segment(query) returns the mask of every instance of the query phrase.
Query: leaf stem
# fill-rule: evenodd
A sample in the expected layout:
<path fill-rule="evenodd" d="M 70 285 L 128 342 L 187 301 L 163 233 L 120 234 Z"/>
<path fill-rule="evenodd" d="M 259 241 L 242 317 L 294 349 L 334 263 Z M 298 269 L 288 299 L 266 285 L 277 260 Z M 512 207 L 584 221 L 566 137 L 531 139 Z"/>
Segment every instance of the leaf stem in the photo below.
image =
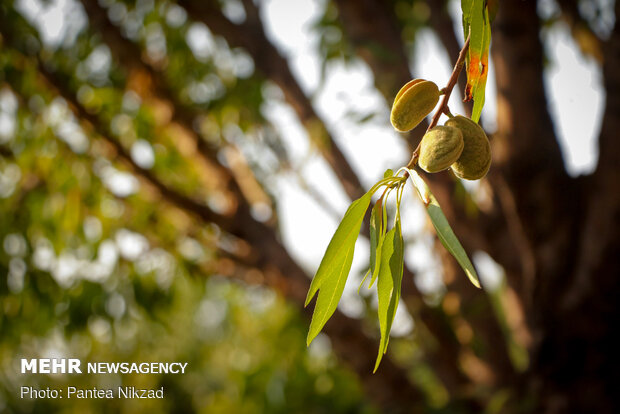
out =
<path fill-rule="evenodd" d="M 461 71 L 465 62 L 465 57 L 466 57 L 470 41 L 470 37 L 469 34 L 460 52 L 447 86 L 441 90 L 445 93 L 443 93 L 442 99 L 439 107 L 432 119 L 428 127 L 426 132 L 436 126 L 440 117 L 444 112 L 447 115 L 451 115 L 448 107 L 448 102 L 453 89 L 456 84 Z M 419 156 L 420 146 L 420 142 L 412 154 L 412 156 L 406 168 L 411 169 L 416 165 Z M 404 176 L 408 176 L 407 171 Z"/>

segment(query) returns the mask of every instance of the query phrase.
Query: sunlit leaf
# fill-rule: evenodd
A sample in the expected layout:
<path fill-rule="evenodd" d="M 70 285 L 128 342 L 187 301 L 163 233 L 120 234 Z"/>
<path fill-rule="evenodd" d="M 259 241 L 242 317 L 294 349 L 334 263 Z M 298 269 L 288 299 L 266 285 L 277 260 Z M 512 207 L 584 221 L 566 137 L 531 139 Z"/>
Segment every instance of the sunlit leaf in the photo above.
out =
<path fill-rule="evenodd" d="M 362 287 L 367 279 L 369 274 L 371 274 L 371 270 L 369 269 L 368 269 L 359 285 L 357 292 L 359 294 Z"/>
<path fill-rule="evenodd" d="M 329 244 L 322 260 L 310 286 L 305 303 L 306 307 L 320 289 L 307 338 L 308 345 L 316 337 L 327 321 L 335 311 L 342 294 L 351 267 L 355 245 L 362 222 L 372 196 L 377 189 L 384 185 L 391 186 L 404 181 L 405 177 L 395 177 L 389 176 L 382 179 L 378 182 L 363 196 L 350 205 Z"/>
<path fill-rule="evenodd" d="M 308 344 L 316 337 L 327 321 L 335 311 L 342 294 L 351 267 L 355 245 L 364 216 L 370 202 L 373 189 L 359 199 L 353 202 L 348 209 L 330 242 L 318 269 L 313 279 L 304 305 L 307 306 L 315 294 L 320 290 L 313 315 L 307 339 Z"/>
<path fill-rule="evenodd" d="M 377 248 L 379 245 L 379 240 L 381 235 L 382 225 L 382 208 L 383 200 L 379 199 L 374 206 L 371 212 L 370 223 L 370 270 L 371 274 L 374 274 L 376 264 L 377 254 Z"/>
<path fill-rule="evenodd" d="M 377 268 L 376 265 L 377 260 L 380 260 L 380 243 L 382 239 L 382 218 L 383 198 L 380 198 L 373 207 L 371 211 L 369 232 L 370 248 L 370 266 L 368 271 L 361 282 L 358 289 L 358 293 L 364 283 L 369 275 L 372 275 L 371 281 L 369 288 L 371 287 L 374 282 Z"/>
<path fill-rule="evenodd" d="M 378 276 L 379 271 L 381 264 L 382 246 L 386 233 L 384 215 L 385 208 L 382 197 L 374 206 L 371 216 L 371 234 L 370 232 L 371 256 L 370 260 L 371 266 L 371 280 L 369 286 L 369 288 L 373 286 Z"/>
<path fill-rule="evenodd" d="M 388 231 L 382 246 L 381 261 L 377 285 L 378 297 L 378 312 L 381 338 L 379 350 L 374 370 L 376 371 L 387 348 L 389 340 L 389 335 L 400 297 L 403 269 L 403 242 L 400 221 L 397 217 L 395 227 Z"/>
<path fill-rule="evenodd" d="M 438 202 L 423 179 L 413 170 L 409 170 L 410 176 L 419 196 L 423 202 L 439 239 L 446 249 L 453 255 L 468 277 L 472 284 L 478 288 L 481 288 L 477 273 L 461 244 L 451 228 Z"/>
<path fill-rule="evenodd" d="M 488 54 L 491 36 L 489 17 L 489 12 L 485 0 L 462 0 L 461 5 L 463 13 L 463 21 L 464 37 L 470 36 L 470 43 L 466 60 L 467 84 L 465 94 L 465 101 L 474 99 L 474 106 L 472 112 L 472 120 L 478 122 L 485 99 L 485 90 L 488 71 Z"/>

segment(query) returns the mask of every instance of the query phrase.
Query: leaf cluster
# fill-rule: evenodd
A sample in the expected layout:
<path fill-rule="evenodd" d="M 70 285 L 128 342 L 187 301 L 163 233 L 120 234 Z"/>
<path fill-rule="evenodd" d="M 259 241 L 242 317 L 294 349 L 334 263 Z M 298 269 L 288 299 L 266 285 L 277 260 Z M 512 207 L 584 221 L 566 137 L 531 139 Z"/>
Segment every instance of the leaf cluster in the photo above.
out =
<path fill-rule="evenodd" d="M 394 176 L 392 170 L 386 171 L 384 178 L 379 181 L 363 196 L 352 203 L 346 212 L 327 248 L 323 258 L 313 279 L 306 300 L 306 307 L 318 291 L 318 296 L 307 338 L 308 346 L 319 333 L 335 311 L 344 289 L 351 268 L 355 246 L 359 231 L 373 194 L 381 188 L 386 187 L 372 208 L 370 218 L 370 267 L 360 286 L 361 287 L 368 276 L 371 276 L 369 288 L 376 282 L 377 286 L 378 312 L 381 339 L 374 371 L 377 370 L 383 356 L 387 351 L 389 336 L 400 298 L 404 264 L 404 245 L 400 209 L 404 188 L 409 176 L 420 199 L 423 203 L 440 241 L 455 258 L 474 286 L 481 288 L 476 271 L 459 241 L 450 226 L 438 202 L 421 176 L 414 170 L 403 168 Z M 387 201 L 391 193 L 395 194 L 396 213 L 390 229 L 388 224 Z"/>

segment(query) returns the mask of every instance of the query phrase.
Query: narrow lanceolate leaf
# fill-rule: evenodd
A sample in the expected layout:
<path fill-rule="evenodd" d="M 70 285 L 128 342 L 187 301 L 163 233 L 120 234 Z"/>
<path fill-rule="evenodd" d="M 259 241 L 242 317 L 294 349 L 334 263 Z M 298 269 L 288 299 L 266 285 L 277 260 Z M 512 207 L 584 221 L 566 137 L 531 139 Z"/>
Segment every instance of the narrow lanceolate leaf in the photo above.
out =
<path fill-rule="evenodd" d="M 472 17 L 472 13 L 474 2 L 474 0 L 461 0 L 462 18 L 464 37 L 465 40 L 469 36 Z M 469 58 L 469 49 L 467 58 Z M 471 45 L 471 40 L 470 43 Z"/>
<path fill-rule="evenodd" d="M 439 239 L 446 249 L 453 255 L 468 277 L 472 284 L 478 288 L 481 288 L 477 273 L 461 244 L 451 228 L 438 202 L 423 179 L 413 170 L 409 170 L 412 181 L 417 192 L 424 204 Z"/>
<path fill-rule="evenodd" d="M 371 271 L 369 268 L 368 270 L 365 274 L 358 288 L 357 293 L 359 294 L 361 289 L 365 282 L 368 276 L 371 272 Z"/>
<path fill-rule="evenodd" d="M 467 73 L 467 84 L 465 94 L 465 100 L 474 100 L 474 105 L 471 119 L 478 123 L 485 98 L 485 90 L 488 71 L 488 54 L 491 36 L 488 7 L 486 0 L 462 0 L 461 4 L 463 13 L 463 26 L 465 38 L 470 35 L 470 43 L 467 55 L 466 63 Z"/>
<path fill-rule="evenodd" d="M 383 200 L 381 197 L 373 207 L 371 211 L 369 232 L 370 246 L 370 266 L 368 271 L 361 282 L 358 289 L 358 293 L 369 274 L 372 275 L 369 287 L 370 288 L 374 282 L 375 276 L 374 276 L 377 269 L 376 264 L 377 260 L 380 260 L 380 242 L 382 230 L 382 210 Z"/>
<path fill-rule="evenodd" d="M 370 222 L 370 270 L 372 274 L 375 269 L 376 260 L 377 256 L 377 248 L 379 240 L 381 234 L 382 220 L 382 199 L 379 199 L 375 204 L 371 211 Z"/>
<path fill-rule="evenodd" d="M 381 265 L 382 246 L 386 233 L 384 215 L 385 206 L 383 204 L 383 200 L 381 197 L 373 208 L 371 215 L 371 225 L 370 229 L 371 233 L 371 238 L 370 242 L 371 246 L 370 268 L 371 272 L 371 280 L 369 284 L 369 288 L 373 286 L 378 276 Z"/>
<path fill-rule="evenodd" d="M 375 271 L 375 265 L 377 257 L 377 247 L 379 244 L 379 238 L 381 235 L 381 225 L 382 211 L 383 199 L 378 199 L 370 214 L 370 271 L 373 272 Z"/>
<path fill-rule="evenodd" d="M 381 339 L 377 358 L 374 371 L 376 371 L 382 359 L 387 350 L 391 328 L 400 298 L 403 270 L 403 256 L 404 247 L 400 221 L 398 218 L 394 228 L 387 232 L 382 248 L 381 261 L 377 285 L 378 297 L 378 311 Z"/>
<path fill-rule="evenodd" d="M 350 205 L 328 246 L 325 254 L 313 279 L 304 305 L 307 306 L 316 293 L 320 290 L 313 315 L 307 339 L 308 344 L 316 337 L 327 321 L 333 314 L 342 295 L 351 267 L 355 245 L 362 222 L 375 187 Z"/>
<path fill-rule="evenodd" d="M 480 47 L 480 63 L 478 68 L 477 79 L 472 93 L 474 101 L 472 112 L 472 119 L 476 122 L 478 122 L 480 118 L 481 112 L 485 102 L 485 92 L 488 70 L 488 57 L 491 34 L 489 15 L 487 8 L 483 7 L 482 26 L 482 43 Z"/>

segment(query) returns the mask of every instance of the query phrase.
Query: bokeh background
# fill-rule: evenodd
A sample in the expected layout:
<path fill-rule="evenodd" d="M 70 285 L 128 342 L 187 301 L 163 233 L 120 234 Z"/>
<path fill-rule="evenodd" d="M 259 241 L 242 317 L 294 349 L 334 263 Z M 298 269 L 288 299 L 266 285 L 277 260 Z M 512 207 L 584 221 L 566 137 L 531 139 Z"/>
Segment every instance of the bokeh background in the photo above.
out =
<path fill-rule="evenodd" d="M 487 180 L 463 183 L 446 171 L 428 179 L 480 274 L 485 290 L 476 291 L 435 238 L 421 206 L 408 188 L 402 206 L 407 270 L 387 358 L 374 376 L 372 371 L 379 343 L 375 291 L 357 287 L 368 266 L 368 244 L 362 229 L 350 278 L 336 316 L 309 348 L 304 344 L 311 309 L 302 309 L 308 284 L 345 209 L 390 168 L 405 166 L 425 127 L 400 135 L 389 125 L 389 107 L 401 84 L 414 77 L 446 84 L 463 41 L 460 0 L 223 0 L 217 1 L 1 0 L 0 17 L 0 412 L 197 412 L 214 413 L 425 412 L 436 413 L 577 412 L 585 406 L 602 413 L 614 408 L 608 345 L 601 347 L 619 313 L 609 296 L 617 285 L 618 208 L 613 131 L 618 122 L 618 6 L 611 0 L 502 1 L 493 27 L 492 56 L 482 123 L 491 138 L 495 161 Z M 21 357 L 79 358 L 83 361 L 188 361 L 186 375 L 23 375 L 18 372 Z M 18 397 L 21 385 L 39 387 L 165 387 L 165 400 L 31 400 Z M 470 104 L 462 104 L 463 76 L 449 106 L 453 113 L 469 114 Z M 575 313 L 584 317 L 569 327 Z"/>

